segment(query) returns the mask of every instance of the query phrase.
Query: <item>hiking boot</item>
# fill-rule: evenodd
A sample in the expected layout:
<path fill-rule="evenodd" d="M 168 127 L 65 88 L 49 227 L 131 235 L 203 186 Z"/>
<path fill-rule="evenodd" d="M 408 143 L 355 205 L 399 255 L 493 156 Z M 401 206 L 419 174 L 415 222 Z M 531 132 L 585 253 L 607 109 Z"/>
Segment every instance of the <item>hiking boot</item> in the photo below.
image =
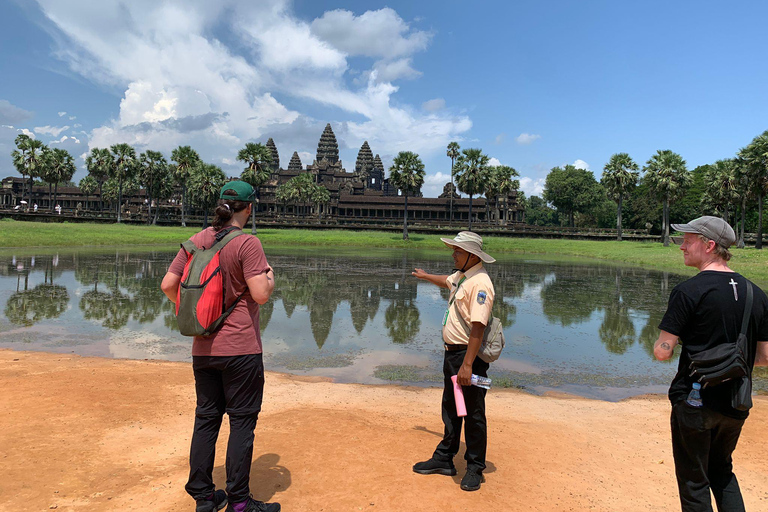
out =
<path fill-rule="evenodd" d="M 484 481 L 484 478 L 482 474 L 470 469 L 468 469 L 465 475 L 462 479 L 460 486 L 462 490 L 469 491 L 474 491 L 479 489 Z"/>
<path fill-rule="evenodd" d="M 196 501 L 196 512 L 215 512 L 224 508 L 227 504 L 227 499 L 226 492 L 222 490 L 216 490 L 211 500 L 205 499 Z"/>
<path fill-rule="evenodd" d="M 438 474 L 448 476 L 453 476 L 457 474 L 457 471 L 452 461 L 441 461 L 431 458 L 429 460 L 417 463 L 413 467 L 413 472 L 420 474 Z"/>
<path fill-rule="evenodd" d="M 281 508 L 280 503 L 267 503 L 255 500 L 251 496 L 247 499 L 247 503 L 242 512 L 280 512 Z M 232 512 L 235 510 L 233 505 L 231 501 L 225 512 Z"/>

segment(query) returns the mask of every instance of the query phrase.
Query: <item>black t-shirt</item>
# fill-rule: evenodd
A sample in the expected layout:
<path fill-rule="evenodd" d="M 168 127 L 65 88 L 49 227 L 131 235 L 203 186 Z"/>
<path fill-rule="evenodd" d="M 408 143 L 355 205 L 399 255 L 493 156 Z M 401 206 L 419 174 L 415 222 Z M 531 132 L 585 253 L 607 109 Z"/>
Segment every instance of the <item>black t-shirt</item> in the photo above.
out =
<path fill-rule="evenodd" d="M 693 379 L 689 377 L 690 356 L 724 343 L 735 343 L 741 328 L 746 300 L 746 284 L 748 280 L 738 273 L 714 271 L 702 271 L 694 277 L 676 286 L 670 296 L 667 310 L 658 328 L 679 337 L 682 348 L 677 372 L 669 388 L 669 398 L 673 405 L 686 398 L 692 388 Z M 768 341 L 768 299 L 763 291 L 753 284 L 753 305 L 747 335 L 750 344 L 747 356 L 750 367 L 754 365 L 757 341 Z M 741 419 L 746 418 L 748 413 L 733 409 L 730 404 L 733 382 L 727 382 L 720 385 L 702 389 L 701 393 L 704 406 L 728 416 Z"/>

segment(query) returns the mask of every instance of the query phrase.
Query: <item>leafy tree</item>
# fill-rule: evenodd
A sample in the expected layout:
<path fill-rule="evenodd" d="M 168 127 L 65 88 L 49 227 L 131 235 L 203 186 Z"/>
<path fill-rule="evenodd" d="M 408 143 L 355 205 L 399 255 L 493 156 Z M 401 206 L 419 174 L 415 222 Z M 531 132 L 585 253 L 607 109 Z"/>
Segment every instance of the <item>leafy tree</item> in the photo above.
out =
<path fill-rule="evenodd" d="M 541 198 L 537 196 L 532 196 L 525 201 L 525 213 L 526 223 L 530 225 L 541 226 L 558 226 L 559 224 L 558 211 L 552 208 Z"/>
<path fill-rule="evenodd" d="M 605 166 L 601 181 L 611 199 L 617 202 L 617 240 L 622 240 L 622 212 L 623 200 L 636 185 L 639 177 L 638 166 L 627 153 L 618 153 L 611 156 L 608 163 Z"/>
<path fill-rule="evenodd" d="M 102 187 L 110 175 L 110 171 L 113 165 L 113 159 L 112 155 L 108 149 L 93 148 L 90 153 L 86 158 L 86 167 L 90 175 L 95 179 L 98 184 L 99 194 L 99 210 L 103 211 Z"/>
<path fill-rule="evenodd" d="M 469 228 L 470 232 L 472 228 L 472 212 L 473 196 L 482 193 L 488 180 L 488 167 L 489 157 L 479 149 L 474 148 L 464 149 L 458 158 L 454 169 L 457 184 L 460 191 L 469 195 Z"/>
<path fill-rule="evenodd" d="M 738 238 L 737 247 L 741 249 L 745 247 L 744 237 L 746 218 L 747 202 L 754 199 L 754 188 L 750 185 L 751 178 L 748 166 L 742 158 L 736 157 L 734 161 L 738 198 L 740 209 L 740 222 L 737 231 Z"/>
<path fill-rule="evenodd" d="M 30 179 L 29 192 L 29 199 L 28 204 L 32 203 L 32 179 L 38 176 L 42 169 L 44 162 L 44 145 L 41 141 L 32 138 L 25 134 L 21 134 L 16 137 L 15 142 L 17 149 L 12 152 L 12 158 L 15 169 L 22 175 L 25 184 L 27 175 Z M 23 183 L 22 190 L 22 198 L 24 197 L 25 187 Z"/>
<path fill-rule="evenodd" d="M 160 152 L 148 150 L 140 155 L 140 164 L 138 176 L 140 183 L 147 193 L 148 207 L 148 221 L 155 225 L 158 217 L 160 200 L 169 196 L 171 192 L 172 182 L 171 170 L 165 158 Z M 152 215 L 152 202 L 154 198 L 157 203 L 154 218 Z"/>
<path fill-rule="evenodd" d="M 509 193 L 519 188 L 519 180 L 513 179 L 515 177 L 519 177 L 519 173 L 513 168 L 509 166 L 499 165 L 501 166 L 492 166 L 488 168 L 488 172 L 489 178 L 486 184 L 485 194 L 487 199 L 486 204 L 486 208 L 492 200 L 495 207 L 495 214 L 498 224 L 501 224 L 501 218 L 499 204 L 499 197 L 507 197 Z M 507 217 L 508 201 L 505 200 L 505 211 L 504 220 Z"/>
<path fill-rule="evenodd" d="M 326 187 L 317 184 L 313 184 L 310 195 L 310 199 L 312 204 L 316 206 L 318 218 L 322 217 L 321 216 L 322 210 L 321 206 L 329 204 L 330 200 L 330 193 Z"/>
<path fill-rule="evenodd" d="M 662 198 L 663 204 L 662 233 L 664 246 L 669 246 L 669 212 L 670 204 L 679 199 L 684 195 L 686 188 L 691 184 L 691 176 L 686 167 L 686 163 L 680 155 L 669 150 L 660 150 L 649 159 L 644 168 L 651 192 L 654 196 Z"/>
<path fill-rule="evenodd" d="M 238 151 L 237 160 L 244 162 L 248 165 L 241 174 L 241 179 L 253 186 L 258 197 L 259 188 L 270 179 L 271 175 L 270 170 L 270 166 L 272 162 L 272 153 L 270 149 L 259 143 L 246 143 L 245 147 Z M 252 210 L 252 234 L 256 235 L 255 211 L 256 209 L 255 204 Z"/>
<path fill-rule="evenodd" d="M 110 177 L 116 181 L 118 189 L 117 202 L 117 223 L 122 222 L 122 210 L 123 185 L 126 180 L 134 177 L 138 167 L 138 163 L 135 149 L 126 143 L 114 144 L 110 149 L 113 156 L 113 161 L 110 170 Z"/>
<path fill-rule="evenodd" d="M 768 186 L 768 129 L 765 132 L 754 138 L 750 144 L 740 150 L 738 155 L 743 161 L 747 171 L 752 191 L 758 201 L 758 220 L 755 249 L 762 249 L 763 217 L 763 202 Z"/>
<path fill-rule="evenodd" d="M 546 177 L 543 198 L 561 212 L 565 213 L 568 217 L 570 226 L 574 228 L 574 212 L 585 213 L 599 204 L 603 196 L 603 191 L 590 171 L 577 168 L 572 165 L 567 165 L 563 168 L 554 167 Z"/>
<path fill-rule="evenodd" d="M 177 183 L 181 185 L 182 189 L 181 220 L 182 226 L 186 226 L 186 219 L 185 214 L 187 206 L 187 181 L 193 171 L 201 162 L 199 154 L 189 146 L 180 146 L 173 150 L 171 156 L 171 160 L 176 163 L 171 170 L 176 179 Z"/>
<path fill-rule="evenodd" d="M 417 193 L 420 189 L 424 182 L 425 171 L 424 166 L 418 154 L 408 151 L 402 151 L 393 159 L 393 163 L 389 170 L 390 174 L 390 183 L 398 189 L 401 190 L 404 197 L 404 216 L 403 237 L 404 241 L 408 239 L 407 222 L 407 204 L 409 194 Z"/>
<path fill-rule="evenodd" d="M 85 208 L 86 212 L 88 209 L 88 202 L 89 196 L 93 194 L 100 185 L 93 176 L 89 175 L 80 180 L 78 186 L 82 193 L 84 193 L 86 197 Z"/>
<path fill-rule="evenodd" d="M 63 149 L 55 148 L 49 152 L 46 160 L 48 169 L 48 176 L 54 183 L 54 203 L 58 203 L 58 184 L 61 182 L 69 182 L 76 171 L 76 167 L 73 158 L 69 152 Z"/>
<path fill-rule="evenodd" d="M 712 210 L 716 213 L 721 215 L 726 222 L 729 222 L 729 214 L 731 207 L 738 203 L 739 197 L 739 182 L 737 174 L 737 168 L 735 159 L 723 159 L 708 167 L 708 170 L 705 175 L 706 190 L 702 198 L 702 205 L 706 208 Z"/>
<path fill-rule="evenodd" d="M 220 167 L 210 164 L 203 163 L 195 167 L 189 179 L 191 201 L 204 210 L 204 228 L 208 226 L 208 212 L 216 205 L 219 195 L 220 190 L 224 185 L 226 181 L 226 176 Z"/>
<path fill-rule="evenodd" d="M 446 156 L 451 159 L 451 187 L 452 191 L 453 191 L 454 187 L 454 174 L 455 168 L 454 164 L 456 159 L 460 156 L 460 147 L 458 143 L 453 141 L 448 144 L 447 149 Z M 453 220 L 453 192 L 452 193 L 450 199 L 449 219 L 452 223 Z"/>

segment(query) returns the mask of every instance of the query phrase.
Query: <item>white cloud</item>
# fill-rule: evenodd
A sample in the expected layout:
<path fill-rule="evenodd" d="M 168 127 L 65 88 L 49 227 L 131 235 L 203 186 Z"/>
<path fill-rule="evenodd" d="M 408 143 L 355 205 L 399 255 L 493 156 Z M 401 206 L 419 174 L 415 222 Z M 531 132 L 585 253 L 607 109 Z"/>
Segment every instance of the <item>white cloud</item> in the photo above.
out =
<path fill-rule="evenodd" d="M 536 134 L 521 133 L 516 139 L 517 143 L 521 145 L 530 145 L 535 141 L 541 138 L 541 135 Z"/>
<path fill-rule="evenodd" d="M 573 164 L 573 166 L 577 168 L 577 169 L 590 170 L 589 164 L 588 164 L 584 161 L 580 159 L 577 159 Z"/>
<path fill-rule="evenodd" d="M 498 166 L 502 165 L 500 161 L 496 158 L 495 157 L 491 157 L 489 160 L 488 165 L 491 166 Z"/>
<path fill-rule="evenodd" d="M 27 111 L 12 104 L 6 100 L 0 100 L 0 124 L 10 124 L 17 123 L 28 120 L 33 116 L 32 112 Z"/>
<path fill-rule="evenodd" d="M 69 140 L 70 141 L 75 144 L 80 144 L 81 142 L 80 140 L 74 137 L 69 137 L 65 135 L 60 138 L 61 139 L 51 141 L 49 144 L 53 145 L 54 144 L 60 144 L 65 142 Z"/>
<path fill-rule="evenodd" d="M 104 1 L 97 4 L 83 0 L 72 0 L 65 5 L 54 0 L 39 0 L 45 14 L 65 34 L 55 54 L 76 72 L 93 81 L 124 90 L 117 117 L 90 132 L 89 147 L 102 147 L 126 141 L 141 151 L 150 148 L 168 153 L 179 144 L 191 145 L 208 161 L 221 162 L 232 159 L 243 143 L 273 137 L 281 153 L 281 164 L 285 167 L 294 150 L 301 152 L 303 164 L 311 163 L 324 122 L 331 121 L 340 143 L 358 147 L 366 139 L 381 157 L 406 149 L 418 152 L 442 151 L 449 141 L 456 140 L 473 125 L 467 116 L 426 111 L 392 100 L 399 90 L 390 81 L 418 75 L 410 56 L 426 49 L 432 34 L 411 28 L 394 10 L 387 8 L 356 15 L 348 11 L 329 11 L 310 24 L 294 15 L 290 0 L 226 0 L 219 2 L 191 0 L 182 6 L 167 0 Z M 347 58 L 371 59 L 369 70 L 356 74 L 364 81 L 355 88 L 349 86 L 347 76 L 352 74 Z M 316 120 L 290 107 L 290 103 L 328 107 L 335 118 Z M 226 30 L 227 42 L 212 38 L 212 33 Z M 225 170 L 231 174 L 240 172 L 239 164 Z"/>
<path fill-rule="evenodd" d="M 441 98 L 436 98 L 427 101 L 422 104 L 422 109 L 429 112 L 434 112 L 445 109 L 445 100 Z"/>
<path fill-rule="evenodd" d="M 58 113 L 59 118 L 60 117 L 62 117 L 66 115 L 67 113 L 68 112 L 60 111 Z"/>
<path fill-rule="evenodd" d="M 496 145 L 500 145 L 504 142 L 506 138 L 506 134 L 504 133 L 499 133 L 501 134 L 497 135 L 494 141 L 494 142 Z"/>
<path fill-rule="evenodd" d="M 69 116 L 68 119 L 71 120 L 75 120 L 76 118 L 76 116 Z"/>
<path fill-rule="evenodd" d="M 520 189 L 525 193 L 528 198 L 534 195 L 541 197 L 544 187 L 545 182 L 545 178 L 533 179 L 529 177 L 522 177 L 519 179 L 520 185 Z"/>
<path fill-rule="evenodd" d="M 39 134 L 50 135 L 54 137 L 58 137 L 61 133 L 69 129 L 69 126 L 55 127 L 48 125 L 44 126 L 38 127 L 33 128 L 35 132 Z"/>
<path fill-rule="evenodd" d="M 449 173 L 436 172 L 438 173 L 425 175 L 424 185 L 422 187 L 422 193 L 424 197 L 437 197 L 444 192 L 443 191 L 445 184 L 451 182 L 451 177 Z"/>
<path fill-rule="evenodd" d="M 17 131 L 34 139 L 35 138 L 36 138 L 34 133 L 29 130 L 25 128 L 21 128 L 23 129 L 18 129 Z"/>

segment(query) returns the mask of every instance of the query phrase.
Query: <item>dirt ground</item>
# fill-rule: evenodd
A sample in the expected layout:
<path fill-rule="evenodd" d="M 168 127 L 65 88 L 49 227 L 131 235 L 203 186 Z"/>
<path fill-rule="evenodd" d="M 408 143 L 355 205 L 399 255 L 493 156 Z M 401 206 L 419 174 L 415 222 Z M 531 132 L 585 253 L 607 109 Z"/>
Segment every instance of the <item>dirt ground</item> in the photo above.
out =
<path fill-rule="evenodd" d="M 285 511 L 629 511 L 679 511 L 668 429 L 669 404 L 663 396 L 642 397 L 615 403 L 568 397 L 536 396 L 513 390 L 491 390 L 487 399 L 489 442 L 486 482 L 478 492 L 463 492 L 458 486 L 464 470 L 463 448 L 456 460 L 459 476 L 417 475 L 410 470 L 413 463 L 428 458 L 442 434 L 439 412 L 440 390 L 407 387 L 350 385 L 268 372 L 262 413 L 258 423 L 250 489 L 258 500 L 279 501 Z M 194 510 L 194 502 L 184 492 L 194 406 L 193 377 L 190 364 L 106 359 L 0 350 L 0 456 L 3 476 L 0 480 L 0 511 L 56 511 Z M 768 398 L 758 397 L 735 455 L 735 466 L 749 511 L 768 510 L 768 445 L 763 441 L 768 425 Z M 218 445 L 215 481 L 220 488 L 226 484 L 223 464 L 227 431 L 226 420 Z"/>

